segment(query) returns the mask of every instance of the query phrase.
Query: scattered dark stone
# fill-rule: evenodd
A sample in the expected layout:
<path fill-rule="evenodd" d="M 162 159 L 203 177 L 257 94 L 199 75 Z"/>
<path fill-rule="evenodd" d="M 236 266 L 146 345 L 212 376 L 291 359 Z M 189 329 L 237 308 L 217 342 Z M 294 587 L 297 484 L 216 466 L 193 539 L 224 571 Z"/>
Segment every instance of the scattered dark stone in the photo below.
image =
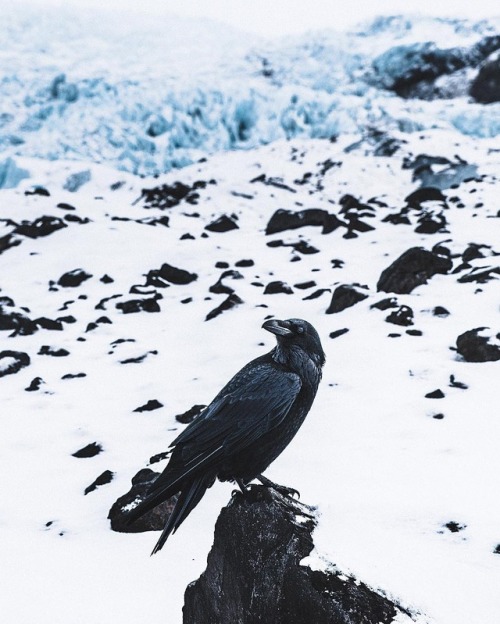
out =
<path fill-rule="evenodd" d="M 193 299 L 192 297 L 188 297 L 188 298 L 183 299 L 179 302 L 181 302 L 181 304 L 185 304 L 190 303 L 194 300 Z"/>
<path fill-rule="evenodd" d="M 488 104 L 500 101 L 500 56 L 485 62 L 480 69 L 478 74 L 472 82 L 469 92 L 476 102 L 483 104 Z"/>
<path fill-rule="evenodd" d="M 407 250 L 386 269 L 382 273 L 377 284 L 377 291 L 392 292 L 399 294 L 408 294 L 416 287 L 426 283 L 434 275 L 438 273 L 444 274 L 451 270 L 452 266 L 452 262 L 450 258 L 439 254 L 434 251 L 429 251 L 419 247 L 414 247 Z"/>
<path fill-rule="evenodd" d="M 105 304 L 109 301 L 111 300 L 123 296 L 120 294 L 117 294 L 101 299 L 97 305 L 96 303 L 95 309 L 98 310 L 105 310 Z"/>
<path fill-rule="evenodd" d="M 46 196 L 46 197 L 50 196 L 50 192 L 45 188 L 41 186 L 35 186 L 31 189 L 25 190 L 24 194 L 27 196 L 33 195 Z"/>
<path fill-rule="evenodd" d="M 35 377 L 31 382 L 29 386 L 25 388 L 25 391 L 31 392 L 39 390 L 41 386 L 44 382 L 42 378 L 40 377 Z"/>
<path fill-rule="evenodd" d="M 458 523 L 459 522 L 454 521 L 450 521 L 442 526 L 446 527 L 450 532 L 455 533 L 459 532 L 466 528 L 467 525 Z"/>
<path fill-rule="evenodd" d="M 401 334 L 399 333 L 390 333 L 389 332 L 388 337 L 393 338 L 397 338 L 401 337 Z"/>
<path fill-rule="evenodd" d="M 96 321 L 96 323 L 101 324 L 112 324 L 112 321 L 106 316 L 100 316 Z"/>
<path fill-rule="evenodd" d="M 444 419 L 444 414 L 442 413 L 437 413 L 432 416 L 433 419 L 441 420 Z"/>
<path fill-rule="evenodd" d="M 264 294 L 293 294 L 293 289 L 285 282 L 279 280 L 275 280 L 268 283 L 264 290 Z"/>
<path fill-rule="evenodd" d="M 75 317 L 71 315 L 67 315 L 67 316 L 59 317 L 55 320 L 62 322 L 63 323 L 71 324 L 76 323 L 76 319 Z"/>
<path fill-rule="evenodd" d="M 247 624 L 262 622 L 277 624 L 353 624 L 389 624 L 399 612 L 393 603 L 369 589 L 365 584 L 334 571 L 322 572 L 301 564 L 302 560 L 310 554 L 313 548 L 312 532 L 316 524 L 313 509 L 297 501 L 285 499 L 271 490 L 260 486 L 250 486 L 249 492 L 244 496 L 237 492 L 220 514 L 215 527 L 214 543 L 208 557 L 206 571 L 186 588 L 183 615 L 185 624 L 203 624 L 221 622 Z"/>
<path fill-rule="evenodd" d="M 358 284 L 347 285 L 346 283 L 337 287 L 333 293 L 331 301 L 326 313 L 327 314 L 338 313 L 349 307 L 350 307 L 367 298 L 368 294 L 363 291 L 367 288 Z"/>
<path fill-rule="evenodd" d="M 331 262 L 331 267 L 335 269 L 336 268 L 342 268 L 344 264 L 344 261 L 340 259 L 332 259 Z"/>
<path fill-rule="evenodd" d="M 236 267 L 241 268 L 245 268 L 249 267 L 254 266 L 255 262 L 251 259 L 243 259 L 238 261 L 235 264 Z"/>
<path fill-rule="evenodd" d="M 61 377 L 62 380 L 66 380 L 79 378 L 83 378 L 87 376 L 86 373 L 81 372 L 79 373 L 70 373 L 66 374 Z"/>
<path fill-rule="evenodd" d="M 299 253 L 306 255 L 309 255 L 319 253 L 319 250 L 304 240 L 299 241 L 285 246 L 289 246 Z"/>
<path fill-rule="evenodd" d="M 61 320 L 53 320 L 45 317 L 41 317 L 34 320 L 37 326 L 47 330 L 60 331 L 64 329 Z"/>
<path fill-rule="evenodd" d="M 78 215 L 68 214 L 64 216 L 65 220 L 71 223 L 86 224 L 91 222 L 91 220 L 87 217 L 79 217 Z"/>
<path fill-rule="evenodd" d="M 180 238 L 180 240 L 195 240 L 195 237 L 189 233 L 184 233 Z"/>
<path fill-rule="evenodd" d="M 319 226 L 323 228 L 321 233 L 326 234 L 331 233 L 341 225 L 344 225 L 337 216 L 322 209 L 307 209 L 300 211 L 293 211 L 282 209 L 278 209 L 272 216 L 266 227 L 266 235 L 277 233 L 283 231 L 301 228 L 307 226 Z"/>
<path fill-rule="evenodd" d="M 331 339 L 335 339 L 348 332 L 350 330 L 347 328 L 343 328 L 338 330 L 337 330 L 330 333 L 329 336 Z"/>
<path fill-rule="evenodd" d="M 234 289 L 224 284 L 223 280 L 227 278 L 237 279 L 241 279 L 244 277 L 238 271 L 232 270 L 227 270 L 222 273 L 217 282 L 213 285 L 209 287 L 209 292 L 216 294 L 232 294 L 234 291 Z"/>
<path fill-rule="evenodd" d="M 80 285 L 85 281 L 91 278 L 93 276 L 82 269 L 74 269 L 74 270 L 67 272 L 60 277 L 57 283 L 60 287 L 76 287 Z"/>
<path fill-rule="evenodd" d="M 433 390 L 435 391 L 430 392 L 425 395 L 425 398 L 436 399 L 441 399 L 445 397 L 445 394 L 439 389 Z"/>
<path fill-rule="evenodd" d="M 4 305 L 0 305 L 0 331 L 5 330 L 13 330 L 11 336 L 22 335 L 33 335 L 37 330 L 37 326 L 36 322 L 32 320 L 21 312 L 6 310 Z M 6 307 L 10 307 L 8 304 Z"/>
<path fill-rule="evenodd" d="M 132 523 L 128 524 L 127 515 L 129 510 L 134 507 L 145 499 L 150 487 L 158 477 L 158 473 L 146 468 L 139 471 L 132 480 L 132 486 L 129 492 L 118 498 L 109 511 L 108 518 L 111 522 L 111 529 L 117 532 L 133 533 L 157 530 L 162 530 L 175 505 L 177 499 L 177 495 L 162 503 Z"/>
<path fill-rule="evenodd" d="M 110 483 L 114 477 L 114 473 L 108 470 L 106 470 L 100 475 L 96 478 L 94 482 L 87 487 L 84 491 L 84 496 L 91 492 L 95 490 L 99 487 Z"/>
<path fill-rule="evenodd" d="M 488 327 L 480 327 L 465 332 L 458 337 L 456 341 L 457 351 L 467 362 L 477 362 L 496 361 L 500 360 L 500 332 L 496 334 L 496 343 L 489 340 L 494 337 L 494 333 Z"/>
<path fill-rule="evenodd" d="M 187 424 L 192 422 L 206 407 L 206 405 L 196 404 L 186 412 L 182 414 L 176 415 L 175 417 L 177 421 L 183 424 Z"/>
<path fill-rule="evenodd" d="M 146 279 L 146 286 L 165 287 L 167 283 L 178 285 L 185 285 L 197 280 L 198 275 L 165 263 L 158 269 L 154 269 L 148 272 Z"/>
<path fill-rule="evenodd" d="M 103 451 L 103 447 L 99 444 L 95 442 L 93 442 L 80 449 L 71 455 L 74 457 L 79 458 L 89 458 L 93 457 L 97 455 Z"/>
<path fill-rule="evenodd" d="M 125 314 L 133 313 L 137 313 L 143 311 L 150 313 L 160 312 L 161 309 L 155 297 L 147 299 L 136 299 L 117 303 L 116 308 L 121 310 Z"/>
<path fill-rule="evenodd" d="M 168 458 L 171 453 L 171 451 L 166 451 L 154 455 L 150 458 L 148 463 L 151 465 L 152 464 L 157 463 L 164 460 L 164 459 Z"/>
<path fill-rule="evenodd" d="M 500 543 L 494 548 L 493 553 L 496 554 L 500 554 Z"/>
<path fill-rule="evenodd" d="M 137 294 L 145 296 L 155 296 L 159 299 L 161 297 L 156 290 L 148 286 L 144 285 L 133 285 L 129 290 L 129 294 Z M 164 287 L 170 287 L 167 283 Z"/>
<path fill-rule="evenodd" d="M 475 259 L 481 258 L 485 258 L 488 254 L 486 250 L 489 250 L 491 254 L 491 247 L 487 245 L 478 244 L 474 243 L 470 243 L 467 247 L 462 254 L 463 263 L 467 264 L 471 261 Z"/>
<path fill-rule="evenodd" d="M 411 225 L 411 222 L 408 216 L 409 208 L 405 207 L 398 212 L 389 214 L 381 220 L 384 222 L 391 223 L 395 225 Z"/>
<path fill-rule="evenodd" d="M 21 242 L 21 239 L 15 235 L 12 234 L 8 234 L 0 238 L 0 254 L 12 247 L 18 246 Z"/>
<path fill-rule="evenodd" d="M 450 376 L 450 381 L 449 386 L 461 389 L 468 389 L 468 387 L 465 383 L 457 381 L 456 381 L 455 377 L 452 373 Z"/>
<path fill-rule="evenodd" d="M 436 306 L 432 311 L 433 315 L 442 318 L 444 318 L 450 315 L 450 312 L 445 308 L 441 306 Z"/>
<path fill-rule="evenodd" d="M 388 309 L 397 307 L 399 305 L 396 298 L 395 297 L 391 297 L 389 298 L 385 298 L 375 303 L 370 306 L 371 309 L 378 309 L 382 311 L 384 311 Z"/>
<path fill-rule="evenodd" d="M 75 207 L 70 204 L 63 202 L 57 204 L 57 207 L 64 210 L 70 211 L 74 211 L 75 209 Z"/>
<path fill-rule="evenodd" d="M 90 323 L 89 322 L 86 328 L 85 333 L 87 333 L 94 330 L 98 328 L 98 327 L 97 323 L 93 322 Z"/>
<path fill-rule="evenodd" d="M 160 408 L 164 406 L 163 405 L 162 403 L 155 399 L 154 400 L 150 400 L 145 404 L 133 410 L 133 412 L 137 412 L 141 413 L 147 411 L 152 411 Z"/>
<path fill-rule="evenodd" d="M 226 215 L 222 215 L 214 221 L 207 225 L 205 229 L 212 232 L 216 232 L 221 233 L 236 229 L 240 229 L 236 222 L 236 218 L 234 216 L 230 217 Z"/>
<path fill-rule="evenodd" d="M 228 269 L 230 265 L 229 264 L 228 262 L 223 261 L 219 261 L 215 263 L 215 267 L 221 269 Z"/>
<path fill-rule="evenodd" d="M 446 197 L 439 188 L 431 187 L 427 187 L 423 186 L 408 195 L 405 199 L 409 207 L 416 209 L 420 208 L 422 203 L 429 201 L 438 201 L 442 202 L 446 201 Z"/>
<path fill-rule="evenodd" d="M 475 268 L 467 274 L 464 275 L 458 279 L 458 283 L 469 283 L 473 282 L 482 284 L 486 283 L 491 280 L 499 278 L 500 274 L 500 267 L 478 267 Z"/>
<path fill-rule="evenodd" d="M 456 188 L 471 177 L 474 178 L 477 173 L 477 166 L 469 164 L 456 155 L 454 162 L 443 157 L 421 154 L 413 158 L 404 158 L 403 169 L 413 169 L 412 179 L 414 182 L 419 181 L 425 187 L 444 190 L 445 189 Z M 436 164 L 438 167 L 433 169 Z"/>
<path fill-rule="evenodd" d="M 443 214 L 434 214 L 426 212 L 418 218 L 418 225 L 415 229 L 415 233 L 428 234 L 434 234 L 438 232 L 445 232 L 448 224 L 446 219 Z"/>
<path fill-rule="evenodd" d="M 199 196 L 197 190 L 206 188 L 207 184 L 216 184 L 216 180 L 210 180 L 208 183 L 204 181 L 196 181 L 190 186 L 178 181 L 171 185 L 165 184 L 161 186 L 148 189 L 142 189 L 141 195 L 137 201 L 143 200 L 146 208 L 155 208 L 166 209 L 178 205 L 181 201 L 185 200 L 189 203 L 196 203 Z"/>
<path fill-rule="evenodd" d="M 50 216 L 43 216 L 32 222 L 24 221 L 14 229 L 14 233 L 17 234 L 32 238 L 44 237 L 60 229 L 67 227 L 67 224 L 62 220 L 56 217 Z"/>
<path fill-rule="evenodd" d="M 406 330 L 406 334 L 410 335 L 411 336 L 422 336 L 423 334 L 424 333 L 420 330 L 416 329 L 408 329 L 410 330 Z"/>
<path fill-rule="evenodd" d="M 274 187 L 289 191 L 289 192 L 296 193 L 297 191 L 284 183 L 282 178 L 276 177 L 267 177 L 266 174 L 262 174 L 249 181 L 252 183 L 260 182 L 268 186 L 274 186 Z"/>
<path fill-rule="evenodd" d="M 330 289 L 326 288 L 321 288 L 323 289 L 318 289 L 316 290 L 312 293 L 303 298 L 302 300 L 312 300 L 318 298 L 326 292 L 331 292 Z"/>
<path fill-rule="evenodd" d="M 89 182 L 91 178 L 91 174 L 90 170 L 86 170 L 69 175 L 63 187 L 66 190 L 70 192 L 74 192 L 78 191 L 80 187 Z"/>
<path fill-rule="evenodd" d="M 222 313 L 231 309 L 243 303 L 243 300 L 234 293 L 228 296 L 222 303 L 206 315 L 205 321 L 209 321 L 218 316 Z"/>
<path fill-rule="evenodd" d="M 392 312 L 387 316 L 385 320 L 386 322 L 401 326 L 408 326 L 413 325 L 413 310 L 409 306 L 403 305 L 396 310 Z"/>
<path fill-rule="evenodd" d="M 305 290 L 313 287 L 316 286 L 316 282 L 312 280 L 310 281 L 303 282 L 295 284 L 294 283 L 294 287 L 299 289 L 301 290 Z"/>
<path fill-rule="evenodd" d="M 63 348 L 57 349 L 53 347 L 47 345 L 43 345 L 40 349 L 38 353 L 40 355 L 47 355 L 55 357 L 64 357 L 70 355 L 70 352 Z"/>

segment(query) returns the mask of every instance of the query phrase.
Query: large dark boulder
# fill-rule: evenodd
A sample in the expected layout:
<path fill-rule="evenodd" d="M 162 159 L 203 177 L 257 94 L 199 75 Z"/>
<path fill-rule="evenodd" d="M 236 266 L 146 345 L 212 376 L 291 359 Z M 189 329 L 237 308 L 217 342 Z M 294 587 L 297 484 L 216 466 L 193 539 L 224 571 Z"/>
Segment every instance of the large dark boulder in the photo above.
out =
<path fill-rule="evenodd" d="M 478 102 L 482 104 L 487 104 L 500 101 L 500 55 L 494 59 L 487 61 L 481 68 L 478 74 L 471 84 L 469 92 L 472 97 Z"/>
<path fill-rule="evenodd" d="M 448 256 L 442 255 L 435 250 L 429 251 L 419 247 L 414 247 L 407 250 L 386 269 L 382 272 L 377 284 L 377 291 L 392 292 L 399 294 L 408 294 L 415 288 L 420 285 L 425 284 L 434 275 L 439 273 L 445 274 L 451 270 L 452 266 L 452 262 Z"/>
<path fill-rule="evenodd" d="M 477 362 L 496 361 L 500 360 L 500 331 L 495 335 L 493 331 L 485 327 L 480 327 L 465 332 L 458 337 L 456 343 L 458 352 L 467 362 Z"/>
<path fill-rule="evenodd" d="M 189 585 L 186 591 L 183 618 L 184 624 L 218 624 L 225 623 L 252 624 L 263 623 L 284 624 L 382 624 L 391 622 L 398 612 L 396 605 L 376 593 L 360 582 L 333 570 L 325 572 L 312 569 L 300 562 L 313 551 L 312 532 L 316 524 L 313 509 L 292 499 L 286 498 L 262 486 L 252 486 L 246 496 L 236 492 L 228 506 L 222 510 L 215 527 L 214 542 L 207 561 L 207 568 L 200 578 Z"/>

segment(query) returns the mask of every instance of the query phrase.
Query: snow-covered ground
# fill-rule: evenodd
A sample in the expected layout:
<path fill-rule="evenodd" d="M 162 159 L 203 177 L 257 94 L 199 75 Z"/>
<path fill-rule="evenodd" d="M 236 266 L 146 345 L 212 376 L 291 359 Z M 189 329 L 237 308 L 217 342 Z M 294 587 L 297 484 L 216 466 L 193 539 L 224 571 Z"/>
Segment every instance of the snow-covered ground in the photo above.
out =
<path fill-rule="evenodd" d="M 174 418 L 195 404 L 206 404 L 239 367 L 273 345 L 273 339 L 259 328 L 266 316 L 307 318 L 319 329 L 327 355 L 325 374 L 314 408 L 296 439 L 268 472 L 270 477 L 298 488 L 304 501 L 318 505 L 322 516 L 315 537 L 317 550 L 335 564 L 439 624 L 495 624 L 499 607 L 500 555 L 493 552 L 500 541 L 497 362 L 466 363 L 452 349 L 459 334 L 481 325 L 498 329 L 498 281 L 458 283 L 470 269 L 435 277 L 408 295 L 397 295 L 398 303 L 413 308 L 414 326 L 402 327 L 385 322 L 389 313 L 370 306 L 391 295 L 375 291 L 380 273 L 409 247 L 443 244 L 454 254 L 454 268 L 470 242 L 498 247 L 497 189 L 498 155 L 493 144 L 436 131 L 409 138 L 392 157 L 374 157 L 368 143 L 351 148 L 357 137 L 345 137 L 337 143 L 319 140 L 281 142 L 254 151 L 222 154 L 202 163 L 148 182 L 103 166 L 88 165 L 92 178 L 75 193 L 63 189 L 69 175 L 79 172 L 82 164 L 19 158 L 17 165 L 31 174 L 14 189 L 3 191 L 4 234 L 43 215 L 60 218 L 68 226 L 36 239 L 14 234 L 19 243 L 2 253 L 1 297 L 11 297 L 16 307 L 3 305 L 4 313 L 16 310 L 32 319 L 74 316 L 75 322 L 63 321 L 63 331 L 41 329 L 30 335 L 2 336 L 2 348 L 29 353 L 31 365 L 0 379 L 2 399 L 0 544 L 3 564 L 4 622 L 180 622 L 184 587 L 204 569 L 218 511 L 229 500 L 231 485 L 217 483 L 158 557 L 148 557 L 155 538 L 152 534 L 128 535 L 111 532 L 106 516 L 112 503 L 129 488 L 131 477 L 157 453 L 164 451 L 181 426 Z M 477 178 L 445 191 L 448 205 L 427 201 L 426 209 L 446 214 L 446 231 L 434 234 L 416 234 L 414 226 L 382 221 L 405 205 L 404 199 L 416 186 L 402 158 L 423 153 L 453 159 L 457 155 L 478 167 Z M 347 192 L 374 208 L 373 215 L 360 218 L 375 229 L 344 239 L 345 227 L 323 235 L 317 226 L 265 236 L 264 230 L 275 209 L 321 208 L 344 219 L 339 201 Z M 180 180 L 191 187 L 196 180 L 209 182 L 192 204 L 184 200 L 170 209 L 146 208 L 140 189 Z M 138 289 L 144 294 L 128 294 L 132 286 L 145 284 L 145 275 L 165 262 L 198 275 L 190 284 Z M 338 283 L 367 285 L 369 298 L 337 314 L 325 315 L 333 290 Z M 207 322 L 204 318 L 229 295 L 209 292 L 223 271 L 222 261 L 241 275 L 223 279 L 244 302 Z M 160 312 L 123 313 L 116 305 L 129 300 L 152 299 L 157 292 Z M 204 228 L 221 214 L 234 215 L 239 229 L 212 233 Z M 77 287 L 58 286 L 59 277 L 78 268 L 92 275 Z M 299 253 L 288 247 L 269 247 L 273 240 L 310 243 L 318 253 Z M 290 284 L 294 294 L 263 294 L 265 285 L 278 279 Z M 84 496 L 84 489 L 106 470 L 113 472 L 113 481 Z M 74 458 L 71 454 L 94 441 L 104 450 L 93 458 Z M 494 266 L 499 260 L 483 247 L 485 257 L 470 261 L 471 266 Z M 153 398 L 164 406 L 152 412 L 132 412 Z M 39 354 L 44 345 L 70 352 L 60 357 Z M 168 226 L 137 221 L 168 215 Z M 41 184 L 51 196 L 24 194 Z M 35 376 L 44 379 L 37 391 L 26 391 Z M 441 400 L 424 397 L 438 388 L 446 395 Z M 448 309 L 446 318 L 432 313 L 437 305 Z M 451 521 L 464 528 L 453 534 L 445 525 Z M 350 331 L 332 340 L 328 334 L 344 328 Z M 450 387 L 450 375 L 469 388 Z M 253 259 L 254 266 L 237 267 L 241 259 Z M 304 298 L 318 289 L 328 289 L 315 299 Z M 147 354 L 140 363 L 122 363 Z M 408 335 L 407 330 L 419 329 L 423 335 Z M 306 290 L 294 285 L 314 281 Z M 104 274 L 115 281 L 103 284 Z"/>
<path fill-rule="evenodd" d="M 436 624 L 497 624 L 500 607 L 500 487 L 498 362 L 467 363 L 454 351 L 459 334 L 481 326 L 500 332 L 498 286 L 500 239 L 498 194 L 499 150 L 496 134 L 498 105 L 478 106 L 465 97 L 444 101 L 404 100 L 362 80 L 367 64 L 394 44 L 430 40 L 443 47 L 466 46 L 495 31 L 491 22 L 381 20 L 352 33 L 268 42 L 245 33 L 195 21 L 124 23 L 82 17 L 79 22 L 60 9 L 56 29 L 52 13 L 5 16 L 0 29 L 1 158 L 0 177 L 0 451 L 0 618 L 8 624 L 50 624 L 181 623 L 184 588 L 204 570 L 218 513 L 231 497 L 231 484 L 216 484 L 159 555 L 149 558 L 155 535 L 111 532 L 107 515 L 112 503 L 130 488 L 130 479 L 182 430 L 175 417 L 197 404 L 206 404 L 244 363 L 273 347 L 273 337 L 259 328 L 268 316 L 306 318 L 319 330 L 327 356 L 324 378 L 312 410 L 296 439 L 268 471 L 269 478 L 299 489 L 305 502 L 319 507 L 320 519 L 315 535 L 316 553 L 407 607 L 418 621 Z M 439 246 L 450 253 L 454 268 L 405 295 L 377 292 L 379 274 L 409 248 Z M 318 225 L 266 235 L 265 229 L 276 210 L 320 209 L 351 225 L 324 235 Z M 338 313 L 326 314 L 334 289 L 341 284 L 365 286 L 366 299 Z M 169 184 L 173 194 L 179 193 L 185 183 L 184 197 L 168 208 L 154 207 L 142 190 Z M 169 284 L 150 273 L 166 263 L 197 275 L 187 284 Z M 444 196 L 403 211 L 408 195 L 421 186 L 439 186 Z M 230 295 L 209 290 L 228 269 L 222 281 L 241 301 L 209 321 L 205 318 Z M 385 319 L 401 305 L 413 309 L 413 326 L 394 325 Z M 88 273 L 77 287 L 60 285 L 60 277 L 79 268 Z M 31 360 L 18 373 L 2 375 L 17 359 L 9 352 L 25 352 Z M 222 233 L 206 228 L 224 214 L 236 227 Z M 103 448 L 95 457 L 77 458 L 74 453 L 94 441 Z M 205 156 L 206 161 L 143 179 L 131 172 L 158 173 Z M 291 293 L 265 294 L 267 284 L 285 281 Z M 86 488 L 108 470 L 112 480 L 85 495 Z M 133 412 L 153 398 L 163 405 L 154 411 Z M 496 269 L 483 279 L 466 277 L 479 267 Z M 398 307 L 381 310 L 371 306 L 392 296 Z M 157 137 L 146 134 L 154 121 L 168 126 Z M 438 157 L 422 170 L 419 155 Z M 348 193 L 361 203 L 346 211 Z M 435 233 L 415 232 L 424 223 L 434 227 Z M 439 388 L 444 398 L 425 397 Z"/>

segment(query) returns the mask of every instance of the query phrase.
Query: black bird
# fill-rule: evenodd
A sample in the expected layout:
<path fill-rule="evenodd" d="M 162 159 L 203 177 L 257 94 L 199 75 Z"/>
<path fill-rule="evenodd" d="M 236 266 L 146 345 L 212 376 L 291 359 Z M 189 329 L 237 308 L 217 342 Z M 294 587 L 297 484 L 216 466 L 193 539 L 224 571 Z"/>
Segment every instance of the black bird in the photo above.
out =
<path fill-rule="evenodd" d="M 313 403 L 321 377 L 325 357 L 318 333 L 311 324 L 301 319 L 277 320 L 265 321 L 262 327 L 276 335 L 277 345 L 268 353 L 253 360 L 241 369 L 218 394 L 212 402 L 170 445 L 173 449 L 168 465 L 151 487 L 146 498 L 128 513 L 128 522 L 132 522 L 173 495 L 179 493 L 175 507 L 152 554 L 161 549 L 171 533 L 179 527 L 217 478 L 221 481 L 235 481 L 244 492 L 248 483 L 257 478 L 268 487 L 276 485 L 261 475 L 282 452 L 298 431 Z"/>

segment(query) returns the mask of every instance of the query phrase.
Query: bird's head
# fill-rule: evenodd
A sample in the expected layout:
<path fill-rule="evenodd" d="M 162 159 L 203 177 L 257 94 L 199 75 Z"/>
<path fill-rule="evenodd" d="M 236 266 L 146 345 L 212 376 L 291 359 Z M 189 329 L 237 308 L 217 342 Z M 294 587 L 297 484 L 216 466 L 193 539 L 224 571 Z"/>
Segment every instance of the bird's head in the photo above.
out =
<path fill-rule="evenodd" d="M 322 367 L 325 361 L 325 356 L 318 333 L 310 323 L 302 319 L 291 318 L 293 319 L 282 320 L 272 319 L 266 321 L 262 326 L 266 330 L 276 335 L 279 348 L 285 350 L 292 350 L 300 349 L 306 353 L 319 367 Z"/>

